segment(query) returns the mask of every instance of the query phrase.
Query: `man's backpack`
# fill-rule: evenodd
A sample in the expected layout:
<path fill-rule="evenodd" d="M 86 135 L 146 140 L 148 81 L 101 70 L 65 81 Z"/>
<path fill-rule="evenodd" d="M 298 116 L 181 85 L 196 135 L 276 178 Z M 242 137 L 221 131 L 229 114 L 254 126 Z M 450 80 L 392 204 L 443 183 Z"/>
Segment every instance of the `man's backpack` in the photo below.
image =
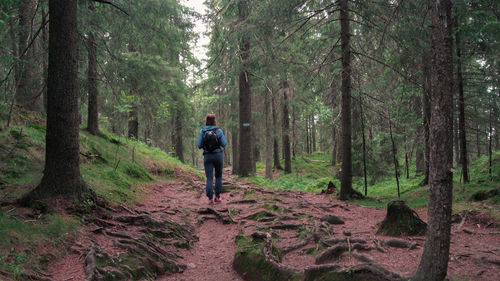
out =
<path fill-rule="evenodd" d="M 218 130 L 217 126 L 216 128 L 209 130 L 205 131 L 203 135 L 203 149 L 209 152 L 213 152 L 216 149 L 220 148 L 220 146 L 217 134 L 217 128 Z"/>

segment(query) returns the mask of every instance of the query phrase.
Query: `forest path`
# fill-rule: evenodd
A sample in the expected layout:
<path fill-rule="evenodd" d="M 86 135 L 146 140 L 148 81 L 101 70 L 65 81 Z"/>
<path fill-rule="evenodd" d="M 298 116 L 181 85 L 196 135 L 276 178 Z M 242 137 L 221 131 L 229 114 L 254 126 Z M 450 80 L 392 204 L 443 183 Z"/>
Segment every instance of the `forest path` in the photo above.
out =
<path fill-rule="evenodd" d="M 424 236 L 400 237 L 411 249 L 391 246 L 386 242 L 393 238 L 376 234 L 376 224 L 384 219 L 385 210 L 349 204 L 337 200 L 332 196 L 288 190 L 268 190 L 237 180 L 230 175 L 230 169 L 224 169 L 222 203 L 209 204 L 205 194 L 205 182 L 189 178 L 177 178 L 171 181 L 147 186 L 148 192 L 142 203 L 133 208 L 122 206 L 109 207 L 96 213 L 71 247 L 70 254 L 52 265 L 48 273 L 52 280 L 99 280 L 103 276 L 114 276 L 115 280 L 127 280 L 128 276 L 147 271 L 142 280 L 178 280 L 188 281 L 243 280 L 234 270 L 232 264 L 236 248 L 235 239 L 236 235 L 250 235 L 256 231 L 269 231 L 274 234 L 276 246 L 283 251 L 282 264 L 301 270 L 315 263 L 315 258 L 329 245 L 343 241 L 349 236 L 352 241 L 358 241 L 364 245 L 360 251 L 342 255 L 333 262 L 346 268 L 368 260 L 402 276 L 410 276 L 417 267 L 425 240 Z M 487 221 L 483 223 L 470 217 L 466 220 L 456 220 L 452 227 L 452 241 L 448 276 L 471 280 L 500 280 L 500 236 L 496 228 L 486 228 Z M 166 264 L 180 273 L 167 274 L 157 265 Z M 419 215 L 426 221 L 425 209 L 419 209 Z"/>

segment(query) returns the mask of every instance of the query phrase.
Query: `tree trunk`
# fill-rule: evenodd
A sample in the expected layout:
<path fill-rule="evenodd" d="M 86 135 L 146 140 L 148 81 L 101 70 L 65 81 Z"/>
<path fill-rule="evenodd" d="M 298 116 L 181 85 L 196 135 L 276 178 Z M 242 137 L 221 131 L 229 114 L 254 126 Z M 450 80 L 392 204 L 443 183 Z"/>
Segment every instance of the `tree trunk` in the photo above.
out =
<path fill-rule="evenodd" d="M 493 181 L 492 172 L 492 141 L 493 135 L 492 120 L 493 102 L 490 102 L 491 105 L 489 111 L 489 138 L 488 136 L 489 142 L 488 147 L 489 165 L 489 173 L 490 181 Z"/>
<path fill-rule="evenodd" d="M 19 1 L 19 17 L 18 48 L 18 53 L 20 61 L 16 69 L 17 70 L 16 81 L 17 85 L 16 94 L 16 103 L 29 110 L 41 112 L 43 108 L 42 100 L 38 92 L 39 90 L 35 82 L 36 76 L 35 74 L 36 62 L 34 54 L 27 49 L 30 43 L 33 39 L 31 31 L 34 17 L 36 13 L 36 1 L 32 0 Z M 33 48 L 34 44 L 30 47 Z"/>
<path fill-rule="evenodd" d="M 424 142 L 424 157 L 425 161 L 424 172 L 424 178 L 420 184 L 421 185 L 427 185 L 429 181 L 429 165 L 430 159 L 429 128 L 429 124 L 431 116 L 430 93 L 432 86 L 430 68 L 429 64 L 431 59 L 430 56 L 429 51 L 424 51 L 422 59 L 422 64 L 423 68 L 422 72 L 423 78 L 423 97 L 422 95 L 423 103 L 423 120 Z"/>
<path fill-rule="evenodd" d="M 42 41 L 43 57 L 42 61 L 43 73 L 43 86 L 44 90 L 42 96 L 43 104 L 43 108 L 46 113 L 47 111 L 47 87 L 48 65 L 48 47 L 47 49 L 48 43 L 48 27 L 47 23 L 48 19 L 48 13 L 45 8 L 42 8 L 42 24 L 44 27 L 42 30 Z"/>
<path fill-rule="evenodd" d="M 460 156 L 459 136 L 458 123 L 458 116 L 456 119 L 455 115 L 458 111 L 458 106 L 454 106 L 453 126 L 453 130 L 454 150 L 454 157 L 455 165 L 459 166 L 461 165 Z"/>
<path fill-rule="evenodd" d="M 278 170 L 283 170 L 283 169 L 280 163 L 278 134 L 277 136 L 276 131 L 278 127 L 276 103 L 274 92 L 271 98 L 272 115 L 272 119 L 273 137 L 273 167 Z"/>
<path fill-rule="evenodd" d="M 98 122 L 98 99 L 97 76 L 97 47 L 95 38 L 93 32 L 89 32 L 88 43 L 88 117 L 87 130 L 91 133 L 89 134 L 95 135 L 99 133 Z"/>
<path fill-rule="evenodd" d="M 240 44 L 240 53 L 241 61 L 239 79 L 239 99 L 240 119 L 239 156 L 239 175 L 245 177 L 249 175 L 252 169 L 252 134 L 251 125 L 252 105 L 250 79 L 250 75 L 247 70 L 248 66 L 248 61 L 250 53 L 250 42 L 248 32 L 241 33 Z M 245 21 L 249 13 L 249 9 L 248 0 L 240 0 L 238 4 L 238 13 L 240 22 Z"/>
<path fill-rule="evenodd" d="M 341 185 L 340 196 L 340 200 L 349 200 L 352 194 L 352 177 L 351 132 L 351 109 L 350 105 L 351 101 L 351 68 L 350 45 L 349 10 L 348 12 L 348 0 L 339 0 L 340 10 L 341 34 L 342 64 L 342 86 L 341 84 L 342 98 L 342 161 Z"/>
<path fill-rule="evenodd" d="M 280 91 L 281 90 L 283 97 L 283 124 L 282 128 L 283 134 L 283 146 L 284 150 L 285 174 L 288 174 L 292 172 L 291 166 L 290 139 L 289 108 L 288 95 L 289 91 L 289 87 L 288 82 L 285 81 L 281 83 Z"/>
<path fill-rule="evenodd" d="M 363 105 L 363 101 L 360 92 L 359 99 L 360 117 L 361 121 L 362 141 L 362 153 L 363 167 L 364 187 L 364 195 L 367 196 L 367 177 L 366 156 L 366 148 L 365 127 L 364 122 Z"/>
<path fill-rule="evenodd" d="M 184 163 L 183 148 L 183 144 L 182 125 L 182 121 L 181 114 L 180 110 L 177 110 L 175 118 L 175 128 L 174 133 L 175 131 L 175 147 L 176 155 L 179 160 Z"/>
<path fill-rule="evenodd" d="M 477 121 L 476 126 L 476 140 L 477 154 L 477 158 L 480 158 L 481 154 L 480 145 L 480 126 L 479 121 Z M 476 107 L 476 110 L 474 111 L 478 112 Z"/>
<path fill-rule="evenodd" d="M 452 189 L 453 139 L 452 129 L 453 107 L 453 66 L 451 24 L 451 0 L 432 0 L 431 4 L 432 38 L 433 63 L 431 108 L 430 133 L 429 137 L 430 147 L 429 190 L 428 219 L 428 228 L 425 245 L 419 266 L 413 280 L 440 281 L 446 277 L 449 257 L 452 201 Z"/>
<path fill-rule="evenodd" d="M 129 113 L 128 130 L 128 138 L 138 140 L 138 135 L 139 137 L 138 130 L 138 117 L 137 106 L 134 105 Z"/>
<path fill-rule="evenodd" d="M 469 182 L 468 168 L 467 147 L 465 129 L 465 108 L 464 89 L 462 72 L 461 49 L 461 42 L 460 33 L 458 30 L 455 35 L 456 43 L 457 67 L 458 93 L 459 120 L 458 125 L 460 152 L 460 159 L 462 170 L 462 174 L 463 182 L 465 183 Z"/>
<path fill-rule="evenodd" d="M 272 91 L 271 91 L 265 95 L 265 102 L 264 107 L 265 105 L 265 122 L 266 126 L 265 133 L 266 152 L 265 171 L 265 177 L 269 179 L 273 179 L 272 168 L 272 142 L 271 129 L 270 98 L 271 94 L 272 96 Z"/>
<path fill-rule="evenodd" d="M 389 110 L 388 119 L 390 136 L 392 148 L 393 159 L 395 176 L 397 186 L 397 190 L 398 198 L 400 198 L 400 192 L 399 179 L 398 162 L 396 153 L 397 153 L 395 144 L 392 131 L 392 124 L 390 112 Z"/>
<path fill-rule="evenodd" d="M 78 105 L 77 50 L 78 37 L 77 22 L 77 0 L 49 0 L 49 6 L 50 18 L 48 80 L 48 103 L 46 137 L 46 149 L 44 174 L 40 184 L 32 193 L 30 197 L 35 200 L 54 197 L 61 194 L 71 199 L 81 199 L 88 194 L 89 190 L 81 178 L 79 160 L 79 134 L 78 119 L 79 109 Z"/>
<path fill-rule="evenodd" d="M 337 156 L 337 141 L 338 143 L 337 137 L 337 133 L 336 135 L 337 130 L 335 125 L 333 125 L 332 128 L 332 156 L 331 165 L 334 166 L 336 165 L 337 161 L 336 162 Z"/>
<path fill-rule="evenodd" d="M 423 124 L 419 124 L 416 129 L 415 140 L 415 144 L 414 146 L 416 150 L 416 156 L 415 154 L 416 162 L 416 169 L 415 174 L 418 175 L 424 173 L 425 165 L 424 147 L 422 145 L 424 131 Z M 423 116 L 422 113 L 422 98 L 415 96 L 413 104 L 414 104 L 414 112 L 416 116 Z"/>
<path fill-rule="evenodd" d="M 309 117 L 306 112 L 305 125 L 306 131 L 305 129 L 306 137 L 306 154 L 310 154 L 311 151 L 310 146 L 311 148 L 310 142 L 310 138 L 309 127 L 310 129 L 309 122 Z"/>
<path fill-rule="evenodd" d="M 296 156 L 297 139 L 296 130 L 296 112 L 295 107 L 293 104 L 293 102 L 295 94 L 295 84 L 293 78 L 291 80 L 290 94 L 290 98 L 292 111 L 292 125 L 291 129 L 292 141 L 292 156 L 294 160 Z"/>
<path fill-rule="evenodd" d="M 232 147 L 232 157 L 233 159 L 232 174 L 239 174 L 239 145 L 238 140 L 239 132 L 238 119 L 235 113 L 238 112 L 238 106 L 237 102 L 238 98 L 237 99 L 235 95 L 231 104 L 231 110 L 233 118 L 233 120 L 232 135 L 231 133 L 232 138 L 231 143 L 232 141 L 231 149 Z M 235 84 L 238 84 L 238 80 L 235 79 Z"/>
<path fill-rule="evenodd" d="M 316 152 L 317 149 L 316 144 L 316 127 L 315 123 L 314 108 L 313 110 L 311 120 L 312 125 L 311 132 L 312 152 Z"/>

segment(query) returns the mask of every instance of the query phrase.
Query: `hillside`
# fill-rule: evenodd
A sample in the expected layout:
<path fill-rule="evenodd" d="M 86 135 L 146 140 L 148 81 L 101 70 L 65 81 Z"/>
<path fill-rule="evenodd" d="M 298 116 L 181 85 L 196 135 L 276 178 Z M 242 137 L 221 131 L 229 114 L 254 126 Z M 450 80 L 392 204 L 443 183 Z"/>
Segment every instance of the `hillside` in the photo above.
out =
<path fill-rule="evenodd" d="M 80 206 L 78 211 L 84 214 L 75 214 L 75 210 L 33 210 L 19 206 L 14 202 L 36 186 L 42 175 L 45 144 L 45 123 L 41 116 L 30 112 L 23 111 L 14 115 L 10 127 L 0 131 L 0 211 L 0 275 L 25 281 L 29 276 L 44 271 L 48 263 L 58 256 L 64 255 L 68 247 L 87 225 L 87 216 L 97 207 L 92 204 Z M 121 138 L 105 132 L 100 136 L 94 136 L 82 129 L 80 133 L 81 171 L 85 182 L 95 191 L 102 201 L 111 206 L 127 206 L 132 207 L 142 203 L 149 190 L 144 186 L 160 182 L 176 179 L 193 180 L 201 178 L 201 174 L 192 168 L 183 164 L 160 149 L 148 146 L 144 143 Z M 6 124 L 6 119 L 2 119 L 2 124 Z"/>

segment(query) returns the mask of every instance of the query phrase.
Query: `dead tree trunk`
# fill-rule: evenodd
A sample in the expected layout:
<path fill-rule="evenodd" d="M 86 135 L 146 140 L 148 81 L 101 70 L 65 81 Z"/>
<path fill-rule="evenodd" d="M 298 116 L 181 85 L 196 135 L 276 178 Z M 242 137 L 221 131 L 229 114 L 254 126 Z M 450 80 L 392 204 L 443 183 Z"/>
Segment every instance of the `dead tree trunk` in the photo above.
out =
<path fill-rule="evenodd" d="M 452 197 L 453 140 L 452 128 L 453 106 L 453 67 L 451 21 L 451 0 L 432 0 L 431 5 L 432 37 L 431 42 L 432 56 L 432 87 L 430 131 L 429 140 L 430 144 L 429 193 L 428 216 L 428 228 L 425 245 L 419 266 L 413 280 L 440 281 L 445 279 L 448 265 L 450 244 Z"/>
<path fill-rule="evenodd" d="M 342 62 L 342 83 L 341 87 L 342 95 L 342 164 L 340 200 L 349 200 L 352 194 L 352 170 L 351 139 L 351 91 L 351 73 L 350 40 L 349 14 L 348 5 L 348 0 L 339 0 L 340 10 L 341 36 Z"/>

